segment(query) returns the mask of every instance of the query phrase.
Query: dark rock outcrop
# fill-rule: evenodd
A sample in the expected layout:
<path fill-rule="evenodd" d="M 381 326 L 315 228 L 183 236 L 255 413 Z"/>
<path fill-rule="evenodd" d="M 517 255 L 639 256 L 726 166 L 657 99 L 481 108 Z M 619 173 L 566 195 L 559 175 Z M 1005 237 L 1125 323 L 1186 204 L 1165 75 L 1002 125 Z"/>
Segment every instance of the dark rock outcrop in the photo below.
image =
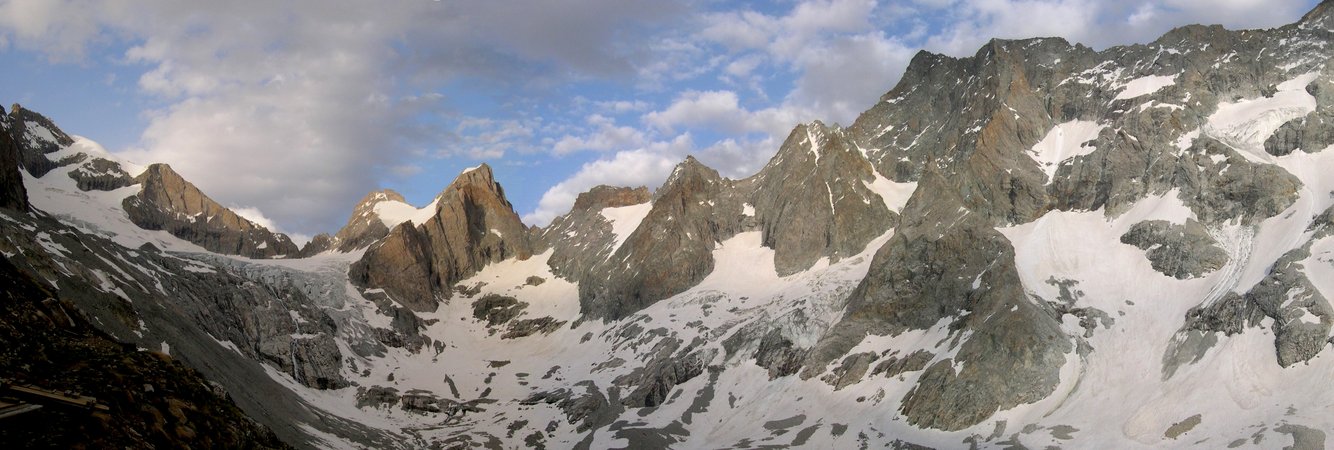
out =
<path fill-rule="evenodd" d="M 1145 251 L 1155 270 L 1178 279 L 1196 278 L 1220 269 L 1228 262 L 1228 254 L 1217 245 L 1217 241 L 1209 235 L 1206 229 L 1197 221 L 1189 220 L 1183 225 L 1176 225 L 1166 221 L 1158 220 L 1137 223 L 1121 238 L 1121 242 L 1135 246 Z"/>
<path fill-rule="evenodd" d="M 0 108 L 0 208 L 15 210 L 25 210 L 29 207 L 26 190 L 20 170 L 20 150 L 10 131 L 9 117 Z"/>
<path fill-rule="evenodd" d="M 635 188 L 599 185 L 577 196 L 572 211 L 599 211 L 605 208 L 619 207 L 639 204 L 651 201 L 651 195 L 646 187 L 642 186 Z"/>
<path fill-rule="evenodd" d="M 881 361 L 871 372 L 872 376 L 896 377 L 904 373 L 923 370 L 929 362 L 933 359 L 934 355 L 925 351 L 919 350 L 902 357 L 896 355 L 892 355 Z"/>
<path fill-rule="evenodd" d="M 849 355 L 842 360 L 839 366 L 830 371 L 822 380 L 834 387 L 835 390 L 840 390 L 848 386 L 855 384 L 861 380 L 869 370 L 872 363 L 879 359 L 879 355 L 874 352 L 864 352 L 850 355 Z"/>
<path fill-rule="evenodd" d="M 124 171 L 120 164 L 104 158 L 92 157 L 85 155 L 74 155 L 75 163 L 80 165 L 68 173 L 68 177 L 75 180 L 77 188 L 83 191 L 110 191 L 133 185 L 135 181 L 128 173 Z"/>
<path fill-rule="evenodd" d="M 326 233 L 319 233 L 313 237 L 310 241 L 303 245 L 297 255 L 300 258 L 306 258 L 335 248 L 333 237 Z"/>
<path fill-rule="evenodd" d="M 484 164 L 462 174 L 437 197 L 436 215 L 418 227 L 408 221 L 394 227 L 386 237 L 368 249 L 363 257 L 351 267 L 350 276 L 356 285 L 370 289 L 382 289 L 396 301 L 414 311 L 435 311 L 439 298 L 447 298 L 456 282 L 479 271 L 488 264 L 510 258 L 528 258 L 532 255 L 529 233 L 504 195 L 504 191 L 494 179 L 490 167 Z"/>
<path fill-rule="evenodd" d="M 124 200 L 122 206 L 134 224 L 148 230 L 164 230 L 175 236 L 217 253 L 263 258 L 297 254 L 298 248 L 286 235 L 275 233 L 244 218 L 215 202 L 165 164 L 153 164 L 134 180 L 143 186 L 139 193 Z"/>
<path fill-rule="evenodd" d="M 756 364 L 767 369 L 771 380 L 782 377 L 796 374 L 801 368 L 804 360 L 808 354 L 808 350 L 796 347 L 794 343 L 783 336 L 780 330 L 774 329 L 762 338 L 754 355 Z"/>

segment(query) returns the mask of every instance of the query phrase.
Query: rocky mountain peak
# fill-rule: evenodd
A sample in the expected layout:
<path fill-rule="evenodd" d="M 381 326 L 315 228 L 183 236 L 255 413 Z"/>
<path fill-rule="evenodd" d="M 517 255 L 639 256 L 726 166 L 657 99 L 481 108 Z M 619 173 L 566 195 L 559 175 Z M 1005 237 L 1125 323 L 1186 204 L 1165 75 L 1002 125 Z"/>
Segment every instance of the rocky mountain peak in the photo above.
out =
<path fill-rule="evenodd" d="M 720 181 L 723 179 L 717 171 L 702 163 L 692 155 L 688 155 L 685 159 L 675 167 L 661 188 L 655 192 L 655 202 L 660 198 L 668 194 L 669 189 L 684 189 L 697 190 Z"/>
<path fill-rule="evenodd" d="M 734 184 L 692 156 L 688 156 L 682 163 L 678 164 L 664 184 L 657 191 L 651 207 L 610 258 L 593 267 L 579 285 L 581 311 L 591 318 L 618 319 L 694 286 L 713 270 L 714 261 L 712 253 L 716 244 L 735 234 L 742 216 L 742 206 Z"/>
<path fill-rule="evenodd" d="M 357 210 L 370 207 L 381 202 L 388 201 L 407 202 L 403 195 L 391 189 L 386 188 L 369 193 L 358 203 Z"/>
<path fill-rule="evenodd" d="M 777 153 L 759 173 L 743 182 L 751 192 L 749 204 L 753 204 L 765 246 L 775 249 L 775 266 L 781 276 L 809 269 L 821 257 L 838 258 L 860 252 L 866 244 L 892 226 L 897 215 L 886 205 L 887 192 L 875 192 L 870 186 L 883 186 L 888 180 L 878 183 L 876 172 L 862 150 L 842 128 L 815 121 L 794 128 Z"/>
<path fill-rule="evenodd" d="M 503 197 L 503 188 L 496 181 L 491 167 L 487 163 L 483 163 L 475 167 L 467 169 L 461 172 L 456 178 L 445 190 L 447 192 L 452 190 L 479 189 L 485 190 L 497 195 Z"/>
<path fill-rule="evenodd" d="M 33 139 L 42 139 L 60 147 L 67 146 L 73 143 L 73 138 L 64 132 L 48 118 L 41 114 L 23 107 L 16 103 L 11 106 L 9 114 L 12 124 L 16 129 L 26 133 Z"/>
<path fill-rule="evenodd" d="M 8 118 L 7 132 L 18 147 L 20 156 L 19 162 L 22 167 L 35 177 L 40 177 L 61 164 L 50 160 L 45 156 L 73 144 L 74 140 L 46 117 L 34 111 L 29 110 L 16 103 L 12 105 Z"/>
<path fill-rule="evenodd" d="M 419 224 L 414 221 L 404 221 L 392 228 L 387 235 L 369 248 L 361 260 L 353 265 L 350 277 L 361 287 L 383 289 L 391 299 L 414 311 L 434 311 L 440 299 L 447 298 L 454 283 L 481 270 L 485 265 L 511 258 L 525 259 L 533 254 L 529 231 L 506 198 L 489 165 L 484 164 L 462 172 L 436 199 L 434 215 Z"/>
<path fill-rule="evenodd" d="M 165 230 L 178 237 L 217 253 L 240 255 L 255 258 L 268 258 L 276 256 L 298 254 L 297 246 L 285 235 L 275 233 L 238 215 L 210 198 L 166 164 L 149 165 L 134 181 L 142 186 L 141 192 L 123 200 L 123 206 L 131 221 L 141 228 L 152 230 Z"/>

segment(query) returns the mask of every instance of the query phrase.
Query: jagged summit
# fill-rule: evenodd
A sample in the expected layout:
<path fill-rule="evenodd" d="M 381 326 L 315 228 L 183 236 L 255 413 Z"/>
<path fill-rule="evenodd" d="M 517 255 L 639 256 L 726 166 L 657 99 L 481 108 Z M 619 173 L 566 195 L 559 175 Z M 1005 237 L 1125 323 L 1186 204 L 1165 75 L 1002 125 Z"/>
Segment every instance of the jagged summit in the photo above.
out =
<path fill-rule="evenodd" d="M 414 311 L 434 311 L 439 300 L 449 298 L 454 283 L 476 272 L 488 264 L 511 258 L 525 259 L 532 255 L 532 246 L 528 230 L 514 211 L 488 165 L 483 165 L 464 171 L 436 198 L 432 215 L 422 222 L 408 221 L 394 226 L 385 237 L 370 247 L 360 261 L 352 266 L 352 280 L 360 286 L 372 289 L 383 289 L 391 299 Z"/>
<path fill-rule="evenodd" d="M 8 118 L 7 132 L 14 141 L 20 145 L 20 165 L 34 177 L 40 177 L 58 166 L 57 162 L 47 159 L 45 155 L 56 152 L 72 144 L 74 140 L 43 115 L 27 109 L 16 103 L 12 105 Z"/>
<path fill-rule="evenodd" d="M 294 255 L 298 252 L 296 245 L 285 235 L 275 233 L 240 216 L 211 199 L 167 165 L 158 163 L 148 166 L 144 172 L 133 180 L 143 187 L 139 193 L 124 200 L 123 206 L 131 221 L 144 229 L 165 231 L 217 253 L 241 255 L 254 258 Z"/>

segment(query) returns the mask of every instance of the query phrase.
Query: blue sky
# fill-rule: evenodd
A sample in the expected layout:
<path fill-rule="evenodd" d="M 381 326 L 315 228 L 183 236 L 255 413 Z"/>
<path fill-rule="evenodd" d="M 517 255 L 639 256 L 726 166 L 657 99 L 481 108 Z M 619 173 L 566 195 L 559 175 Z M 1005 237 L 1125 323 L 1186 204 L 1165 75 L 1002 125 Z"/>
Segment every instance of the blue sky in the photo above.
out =
<path fill-rule="evenodd" d="M 465 168 L 488 162 L 525 222 L 541 225 L 568 210 L 576 194 L 598 184 L 658 186 L 673 166 L 690 153 L 734 179 L 751 174 L 764 164 L 795 124 L 816 120 L 847 124 L 897 82 L 910 57 L 921 49 L 958 56 L 972 55 L 989 37 L 1059 36 L 1097 48 L 1150 41 L 1176 25 L 1220 23 L 1231 28 L 1271 27 L 1291 22 L 1315 5 L 1315 0 L 902 0 L 799 0 L 768 2 L 617 0 L 532 1 L 334 0 L 187 2 L 168 0 L 0 0 L 0 103 L 19 103 L 49 116 L 68 132 L 88 137 L 136 163 L 167 162 L 222 203 L 298 237 L 338 230 L 363 194 L 381 187 L 396 189 L 421 206 Z"/>

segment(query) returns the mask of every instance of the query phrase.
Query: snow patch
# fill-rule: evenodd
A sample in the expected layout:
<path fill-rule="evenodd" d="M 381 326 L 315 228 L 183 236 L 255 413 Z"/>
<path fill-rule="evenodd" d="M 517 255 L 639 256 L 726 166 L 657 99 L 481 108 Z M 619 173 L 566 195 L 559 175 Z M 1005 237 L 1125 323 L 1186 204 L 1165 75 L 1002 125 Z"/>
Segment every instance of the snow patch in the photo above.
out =
<path fill-rule="evenodd" d="M 880 196 L 885 205 L 888 209 L 897 213 L 901 212 L 910 198 L 917 188 L 917 182 L 912 182 L 900 183 L 892 181 L 878 173 L 875 173 L 875 179 L 866 185 L 872 192 Z"/>
<path fill-rule="evenodd" d="M 620 247 L 637 228 L 653 207 L 651 201 L 636 205 L 610 208 L 603 208 L 599 213 L 612 224 L 612 230 L 616 240 L 612 248 L 613 253 Z"/>
<path fill-rule="evenodd" d="M 1119 100 L 1130 99 L 1151 94 L 1165 87 L 1174 85 L 1177 75 L 1166 76 L 1162 75 L 1156 76 L 1147 76 L 1135 79 L 1118 86 L 1123 90 L 1113 100 Z"/>
<path fill-rule="evenodd" d="M 1263 97 L 1232 102 L 1221 102 L 1216 112 L 1209 117 L 1202 132 L 1235 149 L 1249 160 L 1260 163 L 1273 163 L 1273 157 L 1264 151 L 1263 143 L 1288 121 L 1308 115 L 1316 110 L 1316 99 L 1304 89 L 1318 77 L 1318 73 L 1311 72 L 1277 85 L 1278 92 L 1268 98 Z"/>
<path fill-rule="evenodd" d="M 1106 126 L 1090 121 L 1074 120 L 1057 125 L 1040 141 L 1029 152 L 1032 157 L 1047 175 L 1049 182 L 1053 179 L 1057 169 L 1063 162 L 1076 157 L 1089 154 L 1095 151 L 1096 147 L 1084 144 L 1097 138 L 1100 133 Z"/>
<path fill-rule="evenodd" d="M 435 216 L 438 198 L 423 208 L 417 208 L 409 204 L 400 201 L 388 200 L 376 203 L 372 209 L 374 213 L 386 227 L 391 229 L 400 224 L 411 221 L 415 225 L 420 226 Z"/>

